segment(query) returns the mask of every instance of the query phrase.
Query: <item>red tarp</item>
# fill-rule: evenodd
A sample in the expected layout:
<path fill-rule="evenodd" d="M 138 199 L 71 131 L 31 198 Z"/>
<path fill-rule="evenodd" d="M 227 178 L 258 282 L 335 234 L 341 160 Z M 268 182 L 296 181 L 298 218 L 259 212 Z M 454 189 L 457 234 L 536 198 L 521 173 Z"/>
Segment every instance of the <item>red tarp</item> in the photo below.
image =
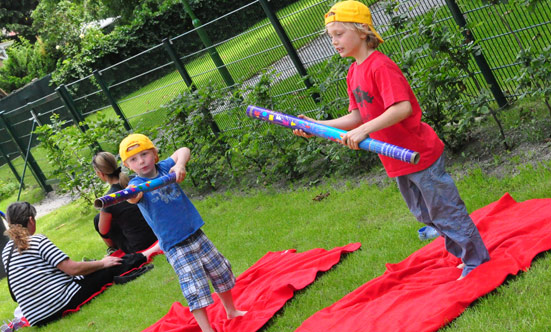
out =
<path fill-rule="evenodd" d="M 319 311 L 304 322 L 295 332 L 318 332 L 322 331 L 355 332 L 397 331 L 406 332 L 435 331 L 460 315 L 473 301 L 495 289 L 505 281 L 506 277 L 528 269 L 533 258 L 539 253 L 551 249 L 551 199 L 536 199 L 518 203 L 507 193 L 500 200 L 476 211 L 471 214 L 490 252 L 491 260 L 472 271 L 464 280 L 456 281 L 462 271 L 456 267 L 460 261 L 445 250 L 443 237 L 438 238 L 398 264 L 388 264 L 386 272 L 381 276 L 368 282 L 331 306 Z"/>
<path fill-rule="evenodd" d="M 212 326 L 219 332 L 228 331 L 254 332 L 259 329 L 293 296 L 295 291 L 305 287 L 314 281 L 318 272 L 326 271 L 339 262 L 343 253 L 348 253 L 359 249 L 361 243 L 352 243 L 346 246 L 335 248 L 329 251 L 322 249 L 313 249 L 303 253 L 296 253 L 296 250 L 289 250 L 278 252 L 269 252 L 237 278 L 236 285 L 232 291 L 237 309 L 248 311 L 246 315 L 228 321 L 223 307 L 218 297 L 214 295 L 215 303 L 206 308 Z M 175 302 L 168 313 L 155 324 L 144 330 L 150 332 L 201 332 L 188 308 L 182 306 L 179 302 Z"/>

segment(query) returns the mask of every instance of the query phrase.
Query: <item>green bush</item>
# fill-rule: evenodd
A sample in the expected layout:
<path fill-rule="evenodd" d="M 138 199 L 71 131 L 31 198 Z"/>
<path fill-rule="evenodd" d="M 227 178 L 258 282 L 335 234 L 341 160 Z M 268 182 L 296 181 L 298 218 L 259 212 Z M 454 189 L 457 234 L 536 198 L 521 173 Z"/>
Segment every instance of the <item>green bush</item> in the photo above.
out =
<path fill-rule="evenodd" d="M 521 64 L 520 69 L 515 77 L 510 80 L 517 82 L 517 92 L 520 92 L 520 98 L 533 97 L 542 99 L 548 110 L 551 117 L 551 106 L 550 102 L 551 94 L 551 86 L 549 83 L 551 80 L 551 45 L 549 45 L 540 53 L 536 52 L 530 48 L 525 50 L 521 49 L 515 60 Z"/>
<path fill-rule="evenodd" d="M 108 118 L 101 114 L 94 120 L 88 120 L 79 125 L 89 128 L 84 133 L 76 126 L 68 126 L 66 121 L 59 120 L 59 115 L 54 113 L 50 119 L 51 123 L 37 127 L 36 132 L 43 148 L 47 150 L 48 161 L 54 170 L 53 175 L 59 179 L 59 192 L 69 192 L 74 196 L 83 198 L 92 205 L 96 197 L 103 195 L 105 186 L 97 176 L 91 164 L 93 153 L 101 149 L 98 142 L 120 142 L 127 134 L 121 120 Z M 109 151 L 116 155 L 118 151 Z"/>
<path fill-rule="evenodd" d="M 319 138 L 303 139 L 293 135 L 290 129 L 248 118 L 243 113 L 248 104 L 258 106 L 289 114 L 296 114 L 296 108 L 286 109 L 281 105 L 297 105 L 296 96 L 280 97 L 276 98 L 271 94 L 275 76 L 273 72 L 263 72 L 255 85 L 249 87 L 235 88 L 230 92 L 218 88 L 212 84 L 194 91 L 186 91 L 163 107 L 161 111 L 169 115 L 166 123 L 156 130 L 156 143 L 158 148 L 168 154 L 184 145 L 191 149 L 192 155 L 188 169 L 190 178 L 195 188 L 201 191 L 211 191 L 238 185 L 242 187 L 281 184 L 304 180 L 310 183 L 314 183 L 333 174 L 348 175 L 357 174 L 378 162 L 376 154 L 352 150 L 330 141 Z M 317 92 L 321 95 L 317 117 L 326 118 L 331 114 L 338 114 L 346 105 L 348 99 L 334 98 L 332 81 L 336 76 L 345 73 L 348 63 L 346 59 L 341 59 L 337 56 L 323 65 L 312 76 L 314 86 L 311 92 Z M 211 114 L 215 113 L 224 102 L 224 116 L 237 120 L 235 128 L 222 132 L 218 131 Z"/>
<path fill-rule="evenodd" d="M 7 92 L 10 92 L 24 86 L 29 83 L 35 78 L 40 78 L 50 73 L 55 67 L 55 62 L 46 52 L 44 45 L 39 38 L 35 44 L 31 44 L 28 40 L 21 38 L 21 41 L 16 42 L 7 49 L 8 58 L 0 69 L 0 88 Z"/>
<path fill-rule="evenodd" d="M 7 182 L 0 180 L 0 200 L 6 199 L 8 197 L 14 194 L 19 188 L 19 184 L 15 182 L 11 181 Z"/>

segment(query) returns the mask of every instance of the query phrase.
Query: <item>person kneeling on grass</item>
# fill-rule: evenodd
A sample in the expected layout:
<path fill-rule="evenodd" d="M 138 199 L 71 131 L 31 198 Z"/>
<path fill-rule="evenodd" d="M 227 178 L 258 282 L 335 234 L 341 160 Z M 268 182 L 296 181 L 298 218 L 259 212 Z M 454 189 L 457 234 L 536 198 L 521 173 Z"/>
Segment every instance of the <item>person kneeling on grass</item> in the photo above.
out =
<path fill-rule="evenodd" d="M 9 228 L 6 232 L 10 240 L 3 249 L 2 258 L 7 277 L 8 287 L 14 301 L 18 303 L 23 315 L 32 326 L 40 326 L 61 318 L 66 310 L 76 310 L 84 303 L 103 288 L 124 273 L 138 267 L 146 261 L 145 255 L 139 254 L 126 255 L 122 258 L 109 256 L 97 261 L 73 261 L 44 235 L 35 233 L 37 228 L 36 215 L 36 209 L 27 202 L 18 202 L 10 204 L 6 213 Z"/>

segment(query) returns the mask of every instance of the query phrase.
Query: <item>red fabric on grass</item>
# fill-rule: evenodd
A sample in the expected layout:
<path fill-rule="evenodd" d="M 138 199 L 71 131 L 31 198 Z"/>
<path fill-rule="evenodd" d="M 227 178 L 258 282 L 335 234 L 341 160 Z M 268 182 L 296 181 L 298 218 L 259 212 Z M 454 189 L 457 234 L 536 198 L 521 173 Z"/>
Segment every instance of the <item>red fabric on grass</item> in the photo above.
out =
<path fill-rule="evenodd" d="M 326 271 L 339 262 L 343 253 L 348 253 L 359 249 L 361 243 L 352 243 L 346 246 L 335 248 L 329 251 L 322 249 L 313 249 L 303 253 L 296 253 L 296 250 L 289 250 L 278 252 L 269 252 L 237 278 L 236 286 L 232 290 L 237 309 L 249 311 L 245 316 L 229 320 L 226 317 L 225 311 L 218 297 L 214 295 L 215 303 L 207 308 L 207 313 L 212 325 L 217 332 L 229 331 L 242 332 L 253 332 L 259 329 L 293 296 L 295 291 L 305 287 L 314 281 L 318 272 Z M 182 306 L 179 302 L 175 302 L 168 313 L 155 324 L 145 329 L 144 332 L 201 332 L 188 307 Z"/>
<path fill-rule="evenodd" d="M 457 317 L 476 299 L 490 292 L 503 283 L 508 275 L 516 275 L 519 271 L 528 269 L 533 258 L 539 253 L 551 249 L 551 199 L 536 199 L 518 203 L 507 193 L 500 200 L 470 214 L 478 227 L 491 256 L 491 260 L 475 269 L 464 280 L 456 281 L 462 271 L 455 267 L 461 262 L 445 250 L 443 238 L 439 237 L 431 243 L 417 251 L 398 264 L 387 264 L 387 271 L 381 276 L 366 283 L 331 306 L 320 311 L 308 318 L 295 332 L 337 331 L 341 332 L 380 331 L 402 331 L 407 332 L 436 331 Z"/>

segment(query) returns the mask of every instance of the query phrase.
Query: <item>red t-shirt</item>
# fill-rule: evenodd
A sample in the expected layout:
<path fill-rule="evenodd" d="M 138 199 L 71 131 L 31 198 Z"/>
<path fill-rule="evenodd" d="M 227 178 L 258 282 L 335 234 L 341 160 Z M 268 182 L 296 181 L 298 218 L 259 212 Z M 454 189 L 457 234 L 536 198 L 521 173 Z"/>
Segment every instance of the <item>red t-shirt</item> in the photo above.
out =
<path fill-rule="evenodd" d="M 355 62 L 350 66 L 347 77 L 347 84 L 350 103 L 349 112 L 358 108 L 364 123 L 376 118 L 392 105 L 402 101 L 410 101 L 413 111 L 409 117 L 394 125 L 369 134 L 371 138 L 419 152 L 421 161 L 415 165 L 388 157 L 379 155 L 389 177 L 394 177 L 413 173 L 426 169 L 440 157 L 444 149 L 444 145 L 435 132 L 429 125 L 421 121 L 421 108 L 409 84 L 398 66 L 389 58 L 379 51 L 375 51 L 360 66 Z"/>

